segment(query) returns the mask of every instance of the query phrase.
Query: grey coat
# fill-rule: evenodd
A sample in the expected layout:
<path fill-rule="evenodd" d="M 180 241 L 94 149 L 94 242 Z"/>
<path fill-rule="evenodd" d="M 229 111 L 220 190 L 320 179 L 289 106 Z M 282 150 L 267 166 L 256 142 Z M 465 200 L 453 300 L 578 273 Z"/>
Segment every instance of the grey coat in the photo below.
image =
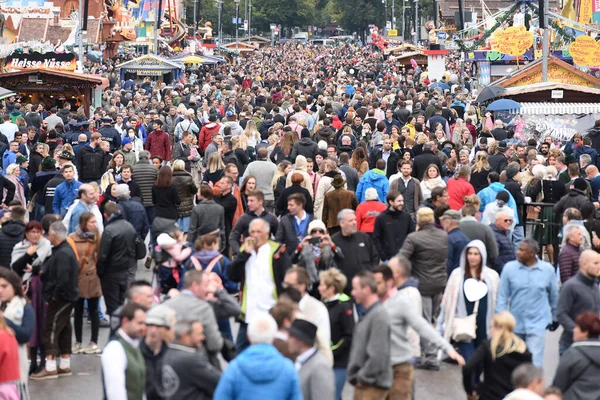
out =
<path fill-rule="evenodd" d="M 305 400 L 333 400 L 335 397 L 335 381 L 333 371 L 324 355 L 317 351 L 314 355 L 309 358 L 302 366 L 299 372 L 300 385 Z"/>
<path fill-rule="evenodd" d="M 399 253 L 412 261 L 413 269 L 412 273 L 415 278 L 419 280 L 419 290 L 423 296 L 432 296 L 443 293 L 447 280 L 448 236 L 446 232 L 437 228 L 432 224 L 428 224 L 421 227 L 419 231 L 408 234 Z M 435 244 L 436 251 L 432 251 L 432 244 Z"/>
<path fill-rule="evenodd" d="M 391 329 L 388 315 L 382 304 L 378 302 L 366 310 L 365 314 L 355 327 L 349 361 L 347 368 L 348 381 L 355 386 L 359 382 L 364 385 L 387 389 L 391 388 L 393 378 L 391 364 Z"/>
<path fill-rule="evenodd" d="M 473 217 L 463 217 L 460 222 L 460 230 L 471 240 L 481 240 L 484 244 L 488 253 L 487 266 L 494 269 L 496 260 L 499 254 L 498 245 L 492 229 L 488 226 L 479 222 Z"/>
<path fill-rule="evenodd" d="M 184 291 L 178 296 L 165 301 L 164 305 L 174 310 L 178 321 L 183 320 L 200 321 L 204 328 L 204 333 L 206 337 L 204 344 L 205 348 L 211 352 L 219 352 L 223 345 L 223 338 L 218 328 L 217 322 L 213 308 L 209 302 L 199 299 L 189 292 Z"/>
<path fill-rule="evenodd" d="M 146 207 L 153 207 L 154 205 L 152 201 L 152 188 L 156 181 L 158 174 L 157 168 L 147 162 L 149 161 L 145 159 L 140 159 L 140 161 L 132 167 L 132 179 L 139 185 L 142 195 L 142 204 Z"/>
<path fill-rule="evenodd" d="M 193 244 L 199 236 L 209 233 L 217 229 L 220 231 L 221 241 L 224 244 L 225 236 L 225 229 L 224 208 L 213 200 L 203 200 L 192 209 L 189 229 L 188 234 L 188 241 Z"/>

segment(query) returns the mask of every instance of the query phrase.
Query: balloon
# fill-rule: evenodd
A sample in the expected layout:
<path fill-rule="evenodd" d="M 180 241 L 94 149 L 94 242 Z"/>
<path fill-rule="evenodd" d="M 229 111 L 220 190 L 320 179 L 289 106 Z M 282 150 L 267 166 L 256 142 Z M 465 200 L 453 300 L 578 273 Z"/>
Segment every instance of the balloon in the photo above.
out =
<path fill-rule="evenodd" d="M 412 66 L 415 68 L 417 68 L 418 65 L 417 62 L 413 59 L 410 60 Z"/>

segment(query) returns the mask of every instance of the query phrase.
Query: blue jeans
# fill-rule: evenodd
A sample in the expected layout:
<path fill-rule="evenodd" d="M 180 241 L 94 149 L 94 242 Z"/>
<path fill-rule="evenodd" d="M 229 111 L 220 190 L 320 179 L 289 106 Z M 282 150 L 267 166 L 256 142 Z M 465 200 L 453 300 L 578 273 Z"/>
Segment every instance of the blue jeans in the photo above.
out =
<path fill-rule="evenodd" d="M 523 240 L 524 236 L 524 227 L 522 226 L 515 226 L 512 236 L 515 252 L 517 251 L 519 243 Z"/>
<path fill-rule="evenodd" d="M 559 342 L 559 356 L 561 359 L 565 351 L 569 349 L 571 347 L 561 342 Z"/>
<path fill-rule="evenodd" d="M 347 375 L 346 368 L 335 368 L 333 369 L 335 378 L 336 394 L 336 400 L 341 400 L 342 398 L 342 392 L 346 381 Z"/>
<path fill-rule="evenodd" d="M 41 222 L 43 218 L 45 215 L 45 205 L 41 205 L 37 204 L 36 205 L 34 209 L 34 213 L 33 220 L 40 222 Z"/>
<path fill-rule="evenodd" d="M 467 361 L 471 358 L 475 351 L 476 350 L 475 341 L 469 342 L 458 342 L 456 343 L 458 347 L 459 351 L 463 358 Z M 477 385 L 479 381 L 480 371 L 475 371 L 471 376 L 471 382 L 472 386 Z"/>
<path fill-rule="evenodd" d="M 541 368 L 543 367 L 544 352 L 546 332 L 545 331 L 534 332 L 525 334 L 517 333 L 518 336 L 526 342 L 527 348 L 532 355 L 532 362 L 536 367 Z"/>

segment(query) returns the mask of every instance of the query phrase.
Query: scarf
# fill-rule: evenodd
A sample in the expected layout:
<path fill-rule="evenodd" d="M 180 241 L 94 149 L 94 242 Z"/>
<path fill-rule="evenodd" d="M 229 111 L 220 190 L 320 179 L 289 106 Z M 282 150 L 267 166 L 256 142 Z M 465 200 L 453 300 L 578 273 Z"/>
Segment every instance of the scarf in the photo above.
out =
<path fill-rule="evenodd" d="M 201 264 L 206 265 L 210 263 L 213 259 L 221 254 L 218 250 L 213 250 L 203 249 L 193 254 L 194 257 L 198 259 L 198 260 Z"/>
<path fill-rule="evenodd" d="M 52 251 L 52 247 L 48 239 L 44 238 L 40 238 L 38 245 L 37 253 L 37 258 L 31 263 L 32 267 L 39 266 L 51 255 Z M 11 264 L 22 257 L 27 251 L 32 244 L 26 239 L 15 245 L 11 257 Z"/>
<path fill-rule="evenodd" d="M 91 232 L 89 231 L 83 232 L 80 227 L 79 224 L 76 228 L 76 234 L 80 237 L 87 240 L 88 239 L 94 239 L 95 235 L 95 232 Z"/>
<path fill-rule="evenodd" d="M 421 182 L 427 189 L 431 190 L 437 187 L 441 187 L 445 186 L 441 177 L 438 176 L 438 177 L 431 179 L 426 180 L 422 180 Z"/>

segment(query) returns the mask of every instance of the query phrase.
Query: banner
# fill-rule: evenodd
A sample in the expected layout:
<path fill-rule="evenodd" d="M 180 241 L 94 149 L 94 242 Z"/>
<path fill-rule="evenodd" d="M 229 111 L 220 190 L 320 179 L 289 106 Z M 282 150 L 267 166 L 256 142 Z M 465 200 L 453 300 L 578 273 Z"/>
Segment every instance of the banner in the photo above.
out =
<path fill-rule="evenodd" d="M 578 22 L 582 24 L 588 24 L 590 21 L 592 17 L 593 8 L 593 4 L 596 0 L 580 0 L 579 13 L 579 17 Z"/>
<path fill-rule="evenodd" d="M 491 41 L 491 49 L 503 54 L 507 54 L 513 56 L 523 55 L 533 44 L 533 32 L 527 31 L 524 26 L 512 26 L 506 29 L 497 29 L 493 34 Z"/>
<path fill-rule="evenodd" d="M 74 71 L 76 67 L 77 58 L 75 54 L 71 53 L 57 54 L 59 53 L 46 53 L 42 54 L 37 52 L 26 54 L 20 54 L 14 53 L 5 59 L 5 69 L 10 70 L 40 69 L 44 69 L 66 71 Z"/>
<path fill-rule="evenodd" d="M 576 38 L 576 40 L 569 45 L 569 53 L 571 54 L 574 63 L 580 66 L 600 66 L 600 44 L 591 37 L 589 36 L 583 35 Z"/>

